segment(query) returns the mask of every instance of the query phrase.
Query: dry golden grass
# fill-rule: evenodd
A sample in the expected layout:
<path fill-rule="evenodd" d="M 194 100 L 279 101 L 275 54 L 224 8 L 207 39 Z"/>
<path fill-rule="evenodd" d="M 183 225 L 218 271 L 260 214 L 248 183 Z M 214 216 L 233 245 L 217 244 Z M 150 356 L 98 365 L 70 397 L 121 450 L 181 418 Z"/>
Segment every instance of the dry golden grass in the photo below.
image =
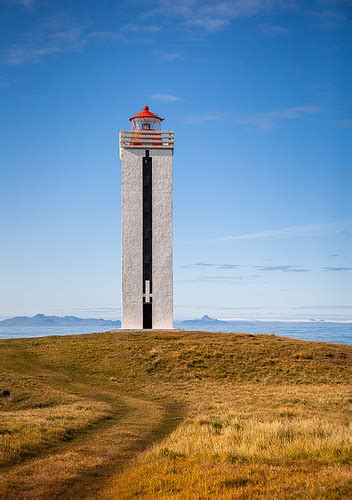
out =
<path fill-rule="evenodd" d="M 83 400 L 70 404 L 53 406 L 49 408 L 39 408 L 23 410 L 18 410 L 3 412 L 0 425 L 0 465 L 8 465 L 19 461 L 27 456 L 33 456 L 60 440 L 68 441 L 79 431 L 86 428 L 100 420 L 107 418 L 111 415 L 110 408 L 107 403 Z"/>
<path fill-rule="evenodd" d="M 348 346 L 299 341 L 267 335 L 230 335 L 218 333 L 181 332 L 117 333 L 95 335 L 0 341 L 1 386 L 12 390 L 13 397 L 0 399 L 3 464 L 2 495 L 6 498 L 130 498 L 136 497 L 153 498 L 349 498 L 352 494 L 350 466 L 351 450 L 350 405 L 352 400 L 349 385 L 352 373 L 352 349 Z"/>
<path fill-rule="evenodd" d="M 351 429 L 347 404 L 351 396 L 347 386 L 335 387 L 296 386 L 262 387 L 248 385 L 235 388 L 213 386 L 192 396 L 193 403 L 191 413 L 178 428 L 164 441 L 143 454 L 126 473 L 115 478 L 104 491 L 106 498 L 131 498 L 138 496 L 149 498 L 167 498 L 171 497 L 200 498 L 274 496 L 278 498 L 305 496 L 327 498 L 335 495 L 346 496 L 351 492 L 351 473 L 349 467 L 351 459 Z M 212 402 L 209 392 L 217 396 Z M 249 394 L 253 401 L 248 405 Z"/>

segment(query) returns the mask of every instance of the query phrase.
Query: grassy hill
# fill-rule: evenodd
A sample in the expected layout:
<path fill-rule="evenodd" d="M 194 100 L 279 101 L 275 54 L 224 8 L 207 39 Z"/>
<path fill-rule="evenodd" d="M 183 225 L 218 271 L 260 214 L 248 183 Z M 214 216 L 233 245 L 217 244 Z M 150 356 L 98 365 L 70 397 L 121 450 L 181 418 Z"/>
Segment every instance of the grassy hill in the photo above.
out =
<path fill-rule="evenodd" d="M 9 498 L 225 498 L 297 498 L 347 498 L 352 496 L 350 465 L 351 454 L 350 405 L 352 399 L 349 384 L 352 374 L 352 346 L 307 342 L 268 335 L 254 335 L 193 332 L 171 332 L 129 333 L 113 332 L 88 335 L 0 341 L 0 391 L 6 390 L 0 400 L 1 416 L 0 497 Z"/>

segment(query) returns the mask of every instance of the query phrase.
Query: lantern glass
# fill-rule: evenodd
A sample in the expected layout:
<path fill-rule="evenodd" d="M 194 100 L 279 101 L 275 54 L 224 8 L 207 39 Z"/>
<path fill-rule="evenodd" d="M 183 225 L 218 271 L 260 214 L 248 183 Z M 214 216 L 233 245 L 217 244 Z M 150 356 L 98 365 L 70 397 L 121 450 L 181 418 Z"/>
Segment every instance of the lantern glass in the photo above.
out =
<path fill-rule="evenodd" d="M 130 121 L 132 121 L 132 126 L 133 130 L 160 130 L 160 119 L 156 118 L 148 117 L 137 117 L 139 118 L 134 118 Z"/>

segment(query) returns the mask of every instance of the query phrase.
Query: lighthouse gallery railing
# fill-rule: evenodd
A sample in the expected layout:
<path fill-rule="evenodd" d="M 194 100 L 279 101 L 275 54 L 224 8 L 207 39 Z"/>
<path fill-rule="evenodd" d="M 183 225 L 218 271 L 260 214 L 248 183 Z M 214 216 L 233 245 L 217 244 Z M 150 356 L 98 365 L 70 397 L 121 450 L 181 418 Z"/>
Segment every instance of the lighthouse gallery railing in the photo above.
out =
<path fill-rule="evenodd" d="M 120 131 L 120 148 L 147 148 L 174 149 L 174 131 L 150 130 L 137 130 L 133 131 Z"/>

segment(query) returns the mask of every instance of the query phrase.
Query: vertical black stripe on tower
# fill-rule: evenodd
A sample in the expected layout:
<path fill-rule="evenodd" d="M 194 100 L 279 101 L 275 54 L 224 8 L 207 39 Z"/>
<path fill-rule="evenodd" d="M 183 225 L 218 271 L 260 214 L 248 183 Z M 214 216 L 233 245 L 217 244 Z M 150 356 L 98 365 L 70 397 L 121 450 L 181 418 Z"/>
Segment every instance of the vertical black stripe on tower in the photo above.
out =
<path fill-rule="evenodd" d="M 146 154 L 143 158 L 143 237 L 143 294 L 147 293 L 146 292 L 145 282 L 149 280 L 150 286 L 150 293 L 152 293 L 152 157 L 148 156 L 150 151 L 146 150 Z M 143 328 L 148 329 L 152 329 L 152 300 L 150 297 L 150 302 L 146 302 L 145 296 L 143 299 Z"/>

